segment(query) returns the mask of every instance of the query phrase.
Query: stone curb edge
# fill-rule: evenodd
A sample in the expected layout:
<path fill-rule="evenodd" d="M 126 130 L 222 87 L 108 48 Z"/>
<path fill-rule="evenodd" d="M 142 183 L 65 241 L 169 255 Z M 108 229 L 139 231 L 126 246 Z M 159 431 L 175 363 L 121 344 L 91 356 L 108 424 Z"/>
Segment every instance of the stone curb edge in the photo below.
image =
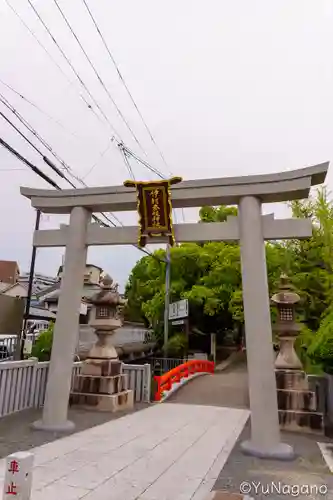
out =
<path fill-rule="evenodd" d="M 254 500 L 254 498 L 247 495 L 238 494 L 234 493 L 230 493 L 225 491 L 213 491 L 204 499 L 207 500 Z"/>

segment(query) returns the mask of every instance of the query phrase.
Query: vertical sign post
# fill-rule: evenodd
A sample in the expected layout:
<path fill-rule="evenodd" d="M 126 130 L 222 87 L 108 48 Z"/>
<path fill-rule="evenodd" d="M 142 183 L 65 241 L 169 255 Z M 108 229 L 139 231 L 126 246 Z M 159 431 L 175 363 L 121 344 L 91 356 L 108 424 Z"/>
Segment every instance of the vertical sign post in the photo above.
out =
<path fill-rule="evenodd" d="M 6 468 L 3 495 L 3 500 L 13 500 L 14 498 L 17 500 L 31 500 L 32 475 L 33 461 L 34 457 L 32 453 L 26 452 L 17 452 L 7 457 L 6 462 Z"/>
<path fill-rule="evenodd" d="M 181 177 L 174 177 L 168 180 L 154 181 L 143 182 L 145 181 L 134 181 L 128 180 L 124 182 L 124 186 L 129 187 L 133 187 L 136 189 L 137 201 L 137 210 L 139 217 L 139 226 L 138 245 L 144 248 L 148 240 L 152 240 L 157 237 L 162 238 L 172 247 L 175 242 L 172 220 L 172 213 L 171 186 L 182 181 Z"/>
<path fill-rule="evenodd" d="M 126 180 L 123 186 L 135 188 L 137 197 L 137 210 L 139 217 L 139 226 L 138 243 L 139 247 L 145 247 L 149 240 L 153 242 L 154 238 L 163 238 L 167 244 L 166 257 L 165 296 L 164 319 L 164 371 L 166 371 L 167 361 L 168 327 L 170 280 L 170 268 L 171 264 L 170 247 L 175 244 L 175 237 L 173 229 L 172 214 L 171 186 L 182 181 L 182 177 L 172 177 L 171 179 L 143 182 L 145 181 Z"/>
<path fill-rule="evenodd" d="M 210 338 L 211 336 L 211 356 L 213 357 L 213 361 L 215 365 L 216 363 L 216 333 L 211 333 Z"/>

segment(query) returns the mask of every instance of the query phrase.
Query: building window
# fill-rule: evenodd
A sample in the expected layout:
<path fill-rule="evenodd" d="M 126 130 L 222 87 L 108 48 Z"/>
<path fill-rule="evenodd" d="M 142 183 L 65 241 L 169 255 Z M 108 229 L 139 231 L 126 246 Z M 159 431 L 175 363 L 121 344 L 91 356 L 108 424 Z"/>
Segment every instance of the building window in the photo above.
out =
<path fill-rule="evenodd" d="M 111 312 L 109 308 L 107 307 L 97 307 L 96 310 L 96 318 L 99 319 L 108 318 L 111 316 L 110 312 Z"/>

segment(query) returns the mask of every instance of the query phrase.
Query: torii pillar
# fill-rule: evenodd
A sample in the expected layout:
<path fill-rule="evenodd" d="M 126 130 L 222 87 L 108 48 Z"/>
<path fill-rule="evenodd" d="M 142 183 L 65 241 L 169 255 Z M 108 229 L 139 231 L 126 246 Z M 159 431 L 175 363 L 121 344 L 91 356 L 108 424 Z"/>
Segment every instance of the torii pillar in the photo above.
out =
<path fill-rule="evenodd" d="M 260 457 L 268 457 L 280 459 L 292 459 L 294 455 L 292 447 L 280 442 L 280 436 L 274 360 L 274 352 L 272 348 L 272 333 L 265 247 L 261 209 L 261 201 L 255 197 L 249 196 L 241 199 L 239 205 L 240 240 L 243 296 L 248 374 L 249 395 L 251 404 L 251 441 L 242 443 L 243 452 Z"/>
<path fill-rule="evenodd" d="M 294 457 L 293 448 L 281 442 L 279 425 L 269 298 L 264 240 L 306 238 L 312 235 L 311 219 L 274 219 L 273 215 L 262 216 L 262 203 L 274 203 L 307 198 L 311 187 L 324 182 L 328 168 L 327 163 L 301 169 L 274 174 L 215 179 L 185 181 L 172 187 L 172 203 L 174 208 L 229 204 L 238 204 L 240 214 L 222 223 L 180 224 L 174 226 L 176 242 L 240 241 L 246 340 L 247 350 L 251 419 L 251 440 L 242 444 L 244 452 L 255 456 L 288 460 Z M 137 243 L 138 227 L 125 227 L 103 228 L 95 224 L 89 224 L 90 214 L 94 212 L 136 211 L 137 203 L 135 189 L 123 186 L 56 191 L 21 188 L 21 193 L 30 199 L 33 207 L 45 213 L 70 214 L 70 225 L 56 230 L 37 230 L 34 235 L 34 245 L 38 247 L 66 247 L 65 268 L 56 322 L 46 397 L 42 420 L 35 424 L 35 429 L 65 431 L 73 428 L 67 417 L 74 351 L 77 337 L 80 302 L 87 245 L 133 245 Z M 157 237 L 153 242 L 160 243 Z"/>
<path fill-rule="evenodd" d="M 78 336 L 80 308 L 82 297 L 82 289 L 86 264 L 87 248 L 86 238 L 88 224 L 91 218 L 91 214 L 87 209 L 80 207 L 73 207 L 70 216 L 69 230 L 67 234 L 63 276 L 61 281 L 61 285 L 58 306 L 58 311 L 54 328 L 52 351 L 49 369 L 42 420 L 33 423 L 33 429 L 55 432 L 67 432 L 73 430 L 76 425 L 67 419 L 69 395 L 71 386 L 73 363 Z"/>

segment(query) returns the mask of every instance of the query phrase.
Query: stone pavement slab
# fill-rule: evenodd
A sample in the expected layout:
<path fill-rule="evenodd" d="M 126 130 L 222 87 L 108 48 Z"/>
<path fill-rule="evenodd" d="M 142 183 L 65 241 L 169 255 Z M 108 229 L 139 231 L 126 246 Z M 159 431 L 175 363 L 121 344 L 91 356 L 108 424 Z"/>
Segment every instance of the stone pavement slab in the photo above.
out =
<path fill-rule="evenodd" d="M 63 433 L 38 432 L 34 432 L 31 428 L 31 424 L 42 417 L 42 409 L 28 409 L 0 418 L 0 459 L 9 455 L 15 452 L 19 449 L 22 451 L 27 451 L 63 437 Z M 75 423 L 75 429 L 70 433 L 72 434 L 103 424 L 108 421 L 115 420 L 124 416 L 148 407 L 147 403 L 135 403 L 133 410 L 117 412 L 118 413 L 98 412 L 77 408 L 69 408 L 69 419 Z"/>
<path fill-rule="evenodd" d="M 225 492 L 237 494 L 244 493 L 256 500 L 277 500 L 289 498 L 297 498 L 311 500 L 325 499 L 326 500 L 333 499 L 333 476 L 324 459 L 317 441 L 319 436 L 286 432 L 282 432 L 282 440 L 294 447 L 297 457 L 293 462 L 260 459 L 244 455 L 240 448 L 240 443 L 249 438 L 250 432 L 249 423 L 244 429 L 227 461 L 221 471 L 213 489 L 219 492 Z M 220 500 L 218 494 L 213 500 Z M 324 437 L 319 437 L 320 441 L 326 440 Z"/>
<path fill-rule="evenodd" d="M 240 363 L 222 372 L 203 376 L 191 380 L 177 392 L 171 395 L 167 402 L 172 403 L 203 405 L 245 409 L 249 407 L 247 368 L 245 363 Z"/>
<path fill-rule="evenodd" d="M 35 466 L 33 472 L 33 489 L 32 500 L 77 500 L 83 498 L 87 500 L 204 500 L 212 488 L 219 474 L 248 418 L 249 414 L 248 410 L 177 404 L 179 405 L 157 404 L 139 412 L 124 417 L 46 444 L 35 449 Z M 5 464 L 3 459 L 0 463 L 0 476 L 3 482 Z"/>

